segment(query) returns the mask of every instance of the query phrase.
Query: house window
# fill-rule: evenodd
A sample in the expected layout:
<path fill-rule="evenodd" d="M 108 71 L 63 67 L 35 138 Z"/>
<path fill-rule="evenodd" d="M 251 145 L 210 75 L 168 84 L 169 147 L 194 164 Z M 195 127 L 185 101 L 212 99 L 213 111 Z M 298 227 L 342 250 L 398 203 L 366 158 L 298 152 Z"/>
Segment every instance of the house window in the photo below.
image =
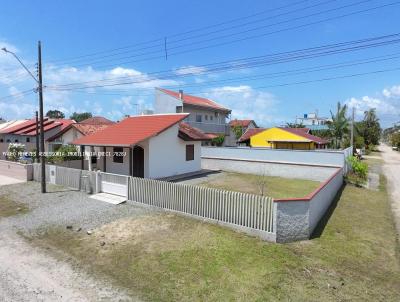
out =
<path fill-rule="evenodd" d="M 7 143 L 10 143 L 12 141 L 9 139 L 7 139 Z"/>
<path fill-rule="evenodd" d="M 194 160 L 194 145 L 192 144 L 190 145 L 186 145 L 186 161 L 189 161 Z"/>
<path fill-rule="evenodd" d="M 91 156 L 91 163 L 93 164 L 97 164 L 97 156 Z"/>
<path fill-rule="evenodd" d="M 196 115 L 196 122 L 197 122 L 201 123 L 202 121 L 202 115 Z"/>
<path fill-rule="evenodd" d="M 28 143 L 30 142 L 30 138 L 28 136 L 26 139 L 27 144 Z"/>
<path fill-rule="evenodd" d="M 123 148 L 121 147 L 114 147 L 113 150 L 113 162 L 116 163 L 123 163 Z"/>
<path fill-rule="evenodd" d="M 18 139 L 15 139 L 15 143 L 18 143 L 19 142 Z"/>
<path fill-rule="evenodd" d="M 210 116 L 210 120 L 212 121 L 213 120 L 213 116 L 211 114 Z"/>
<path fill-rule="evenodd" d="M 2 139 L 0 139 L 0 143 L 3 143 L 5 141 Z"/>
<path fill-rule="evenodd" d="M 208 115 L 205 115 L 205 120 L 208 120 Z"/>
<path fill-rule="evenodd" d="M 176 113 L 182 113 L 183 111 L 183 106 L 176 106 Z"/>

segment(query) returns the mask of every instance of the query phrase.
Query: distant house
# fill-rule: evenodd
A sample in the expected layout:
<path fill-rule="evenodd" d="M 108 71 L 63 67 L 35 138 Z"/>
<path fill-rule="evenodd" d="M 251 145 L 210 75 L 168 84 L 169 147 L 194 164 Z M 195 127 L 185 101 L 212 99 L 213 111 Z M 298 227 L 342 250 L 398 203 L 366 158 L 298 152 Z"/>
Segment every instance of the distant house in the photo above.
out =
<path fill-rule="evenodd" d="M 79 138 L 71 143 L 81 146 L 86 151 L 93 151 L 98 153 L 96 168 L 104 172 L 150 178 L 160 178 L 173 176 L 197 171 L 201 169 L 200 157 L 201 153 L 201 142 L 209 139 L 205 133 L 183 122 L 190 114 L 177 113 L 173 114 L 147 115 L 129 117 L 96 133 Z M 89 164 L 89 169 L 93 168 Z"/>
<path fill-rule="evenodd" d="M 7 127 L 2 127 L 0 130 L 0 144 L 2 144 L 0 148 L 3 153 L 8 147 L 9 143 L 21 143 L 25 145 L 25 151 L 33 151 L 36 147 L 36 119 L 27 120 L 11 122 Z M 67 127 L 75 121 L 68 119 L 51 119 L 46 117 L 43 121 L 44 129 L 44 135 L 45 141 L 49 138 L 55 135 Z M 48 146 L 49 145 L 45 144 L 45 151 L 48 151 Z M 40 135 L 40 126 L 38 132 Z"/>
<path fill-rule="evenodd" d="M 69 145 L 73 141 L 84 136 L 90 135 L 104 129 L 109 126 L 114 124 L 114 122 L 103 117 L 97 116 L 96 117 L 92 117 L 77 123 L 70 124 L 68 127 L 66 127 L 55 135 L 47 139 L 50 151 L 56 151 L 60 146 L 65 145 Z"/>
<path fill-rule="evenodd" d="M 319 137 L 310 134 L 310 128 L 287 128 L 275 127 L 273 128 L 262 128 L 248 129 L 239 140 L 239 143 L 254 147 L 265 147 L 275 149 L 289 149 L 304 150 L 323 149 L 327 148 L 328 141 Z"/>
<path fill-rule="evenodd" d="M 332 120 L 324 117 L 319 117 L 317 113 L 307 113 L 305 114 L 304 115 L 300 117 L 296 117 L 296 124 L 301 124 L 305 126 L 311 130 L 311 131 L 320 130 L 328 130 L 328 123 Z"/>
<path fill-rule="evenodd" d="M 248 119 L 244 119 L 240 120 L 238 119 L 234 119 L 229 122 L 230 132 L 230 136 L 226 137 L 226 141 L 225 145 L 228 146 L 237 146 L 238 142 L 237 142 L 240 137 L 249 129 L 253 129 L 258 127 L 254 120 Z M 239 129 L 238 133 L 235 132 L 235 129 Z M 237 134 L 240 134 L 238 138 Z"/>
<path fill-rule="evenodd" d="M 226 136 L 230 136 L 230 128 L 227 122 L 231 112 L 231 110 L 219 104 L 212 100 L 205 98 L 184 94 L 182 90 L 178 92 L 160 88 L 156 88 L 156 93 L 154 105 L 154 111 L 156 114 L 171 113 L 188 113 L 189 115 L 184 121 L 191 126 L 199 129 L 209 135 L 209 138 L 213 138 L 221 135 Z"/>

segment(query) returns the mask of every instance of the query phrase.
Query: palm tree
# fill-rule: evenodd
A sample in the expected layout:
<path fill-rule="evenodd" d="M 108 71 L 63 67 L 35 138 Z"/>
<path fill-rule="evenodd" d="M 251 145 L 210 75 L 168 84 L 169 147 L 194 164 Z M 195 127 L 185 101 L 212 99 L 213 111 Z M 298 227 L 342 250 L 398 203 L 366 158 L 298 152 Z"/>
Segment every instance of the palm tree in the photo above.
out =
<path fill-rule="evenodd" d="M 330 110 L 332 121 L 333 122 L 329 123 L 329 127 L 333 137 L 335 138 L 335 146 L 336 148 L 340 148 L 344 135 L 348 133 L 349 127 L 349 121 L 347 117 L 346 118 L 347 112 L 347 105 L 342 106 L 340 102 L 338 102 L 337 105 L 337 110 L 335 114 L 331 111 Z"/>

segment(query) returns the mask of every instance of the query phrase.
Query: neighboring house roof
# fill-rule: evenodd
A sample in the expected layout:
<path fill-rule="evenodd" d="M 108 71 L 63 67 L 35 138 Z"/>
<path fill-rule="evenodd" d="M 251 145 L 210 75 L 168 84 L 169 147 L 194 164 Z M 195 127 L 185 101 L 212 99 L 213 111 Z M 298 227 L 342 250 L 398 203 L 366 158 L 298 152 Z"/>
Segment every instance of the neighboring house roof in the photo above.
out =
<path fill-rule="evenodd" d="M 236 119 L 229 121 L 229 125 L 232 127 L 239 126 L 243 127 L 247 127 L 253 122 L 255 126 L 257 126 L 255 122 L 253 121 L 255 120 L 248 119 L 240 120 Z"/>
<path fill-rule="evenodd" d="M 185 119 L 189 114 L 158 114 L 154 115 L 149 115 L 129 117 L 116 124 L 111 125 L 103 130 L 87 136 L 82 137 L 72 142 L 72 144 L 81 145 L 104 146 L 124 146 L 126 147 L 134 145 L 159 134 Z"/>
<path fill-rule="evenodd" d="M 97 125 L 111 125 L 116 123 L 104 117 L 99 116 L 95 116 L 84 120 L 78 123 L 80 124 Z"/>
<path fill-rule="evenodd" d="M 108 127 L 110 125 L 101 125 L 89 124 L 73 123 L 75 124 L 71 124 L 67 127 L 53 136 L 47 139 L 47 141 L 52 141 L 56 139 L 61 136 L 72 128 L 73 128 L 80 132 L 84 136 L 93 134 Z"/>
<path fill-rule="evenodd" d="M 178 136 L 184 140 L 189 141 L 204 141 L 211 140 L 212 138 L 201 130 L 197 128 L 192 127 L 188 124 L 184 122 L 181 122 L 179 126 L 179 132 Z"/>
<path fill-rule="evenodd" d="M 32 136 L 36 135 L 36 119 L 31 119 L 4 129 L 0 130 L 0 133 L 7 134 L 21 135 L 28 136 Z M 43 121 L 44 131 L 46 132 L 59 126 L 61 131 L 67 127 L 75 121 L 67 119 L 54 119 L 44 118 Z M 39 128 L 39 134 L 40 132 L 40 126 Z"/>
<path fill-rule="evenodd" d="M 231 110 L 217 103 L 212 100 L 205 98 L 203 98 L 186 94 L 182 93 L 182 100 L 183 104 L 198 106 L 208 108 L 214 109 L 227 112 L 231 112 Z M 175 98 L 179 100 L 180 100 L 180 94 L 181 93 L 161 88 L 157 88 L 158 90 Z"/>
<path fill-rule="evenodd" d="M 28 120 L 23 119 L 25 120 L 14 120 L 2 123 L 0 125 L 0 133 L 2 133 L 1 131 L 4 130 L 6 130 L 8 128 L 13 127 L 20 124 L 24 123 Z"/>
<path fill-rule="evenodd" d="M 328 142 L 328 141 L 322 138 L 309 134 L 309 129 L 307 128 L 279 128 L 281 129 L 294 134 L 305 138 L 318 144 L 327 144 Z"/>
<path fill-rule="evenodd" d="M 328 141 L 322 138 L 309 134 L 310 129 L 308 128 L 295 128 L 277 127 L 280 129 L 304 138 L 306 140 L 294 140 L 282 139 L 278 138 L 275 140 L 270 140 L 270 142 L 290 142 L 294 141 L 299 142 L 310 142 L 312 141 L 318 144 L 326 144 L 329 142 Z M 254 129 L 249 129 L 239 138 L 238 142 L 243 142 L 248 140 L 253 136 L 257 134 L 266 130 L 268 129 L 264 128 L 252 128 Z"/>
<path fill-rule="evenodd" d="M 238 142 L 244 142 L 250 139 L 250 137 L 261 132 L 265 130 L 267 130 L 267 128 L 250 128 L 252 129 L 247 129 L 247 131 L 239 138 Z"/>

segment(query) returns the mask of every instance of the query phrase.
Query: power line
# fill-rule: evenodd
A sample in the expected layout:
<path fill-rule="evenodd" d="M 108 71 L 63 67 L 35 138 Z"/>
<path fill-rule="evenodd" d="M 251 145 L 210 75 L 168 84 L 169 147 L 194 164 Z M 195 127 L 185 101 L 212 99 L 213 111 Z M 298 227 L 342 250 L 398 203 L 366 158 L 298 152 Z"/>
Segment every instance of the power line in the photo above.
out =
<path fill-rule="evenodd" d="M 282 16 L 295 13 L 297 12 L 329 3 L 339 1 L 337 0 L 329 0 L 323 2 L 311 5 L 287 12 L 281 13 L 277 15 L 269 16 L 266 18 L 260 19 L 237 25 L 226 28 L 218 29 L 211 32 L 204 33 L 179 39 L 175 41 L 168 39 L 168 45 L 173 45 L 180 42 L 201 37 L 206 36 L 240 27 L 241 28 L 247 25 L 261 22 Z M 136 57 L 144 56 L 149 54 L 160 53 L 165 53 L 165 40 L 164 43 L 140 48 L 133 51 L 136 52 L 140 50 L 144 50 L 151 49 L 156 47 L 160 48 L 157 50 L 148 52 L 144 52 L 134 55 L 116 58 L 110 60 L 118 60 L 131 58 Z M 104 62 L 105 60 L 98 60 L 101 59 L 118 56 L 123 54 L 132 52 L 132 50 L 116 53 L 101 56 L 93 59 L 98 61 L 93 61 L 75 66 L 77 67 L 84 66 L 92 64 L 99 62 Z M 369 2 L 375 0 L 364 0 L 363 2 Z M 172 48 L 174 49 L 180 47 L 179 45 Z M 275 25 L 280 23 L 276 23 L 269 26 Z M 169 37 L 164 37 L 163 40 L 164 40 Z M 79 60 L 74 60 L 74 62 L 79 61 Z"/>
<path fill-rule="evenodd" d="M 374 39 L 368 39 L 360 40 L 359 45 L 353 41 L 347 43 L 349 44 L 342 43 L 334 44 L 330 48 L 327 46 L 322 46 L 309 49 L 305 51 L 304 50 L 288 52 L 278 54 L 262 56 L 248 59 L 244 59 L 232 61 L 225 61 L 223 64 L 215 63 L 215 67 L 209 69 L 205 74 L 249 68 L 274 64 L 278 64 L 313 58 L 322 56 L 355 51 L 362 49 L 374 47 L 378 47 L 395 43 L 399 43 L 400 39 L 396 39 L 380 42 L 383 38 L 379 37 Z M 52 87 L 68 87 L 76 85 L 93 84 L 84 86 L 78 89 L 95 88 L 132 84 L 167 79 L 171 79 L 183 77 L 175 74 L 171 75 L 167 75 L 155 78 L 147 78 L 143 79 L 143 76 L 135 77 L 128 77 L 129 81 L 123 82 L 119 82 L 119 80 L 127 79 L 127 77 L 105 79 L 101 80 L 71 83 L 57 85 Z M 376 41 L 375 43 L 363 44 L 363 41 Z M 392 37 L 399 36 L 399 34 L 384 36 L 382 37 Z M 139 81 L 133 81 L 131 80 L 137 78 Z M 349 46 L 350 47 L 340 47 L 341 46 Z"/>
<path fill-rule="evenodd" d="M 257 16 L 262 15 L 266 13 L 291 7 L 304 3 L 309 2 L 309 0 L 301 0 L 303 1 L 298 1 L 294 3 L 286 5 L 271 9 L 269 9 L 259 12 L 242 17 L 236 18 L 229 20 L 210 25 L 205 26 L 183 32 L 167 35 L 167 38 L 171 38 L 191 33 L 200 31 L 211 28 L 215 28 L 222 25 L 228 24 L 247 19 Z M 154 39 L 129 45 L 96 52 L 86 54 L 78 56 L 65 59 L 53 60 L 49 61 L 50 63 L 59 62 L 64 62 L 81 58 L 93 56 L 104 53 L 116 51 L 123 49 L 131 48 L 137 46 L 144 45 L 156 42 L 160 42 L 160 43 L 164 41 L 165 36 L 158 38 Z"/>
<path fill-rule="evenodd" d="M 27 90 L 20 92 L 12 94 L 6 96 L 0 97 L 0 100 L 4 100 L 10 98 L 14 98 L 30 94 L 35 92 L 35 89 L 30 89 L 28 90 Z"/>
<path fill-rule="evenodd" d="M 342 18 L 379 9 L 382 8 L 395 5 L 400 4 L 400 1 L 387 4 L 381 5 L 344 14 L 327 18 L 320 20 L 298 25 L 263 33 L 223 42 L 210 45 L 173 52 L 169 52 L 168 56 L 175 56 L 196 51 L 222 46 L 257 38 L 292 30 L 298 29 Z M 121 62 L 116 62 L 111 64 L 99 65 L 95 67 L 99 68 L 114 67 L 116 64 L 121 65 L 147 61 L 164 58 L 164 55 L 159 55 L 157 56 L 151 56 L 140 59 Z M 196 44 L 203 43 L 215 40 L 219 40 L 227 37 L 227 35 L 190 43 L 182 46 L 176 46 L 168 50 L 189 46 Z M 97 61 L 78 65 L 74 67 L 80 67 L 92 65 L 98 63 L 105 62 L 108 60 L 101 60 Z M 335 10 L 342 9 L 346 7 L 357 5 L 372 0 L 366 0 L 348 5 L 333 9 Z M 148 55 L 156 52 L 148 52 L 144 53 L 138 54 L 128 57 L 130 58 Z M 286 22 L 286 23 L 294 21 L 290 20 L 282 21 L 278 23 Z M 324 13 L 322 12 L 312 14 L 312 15 Z M 231 34 L 228 36 L 236 35 L 239 33 Z M 156 53 L 161 53 L 164 51 L 161 50 Z M 298 18 L 304 18 L 305 16 Z M 123 58 L 118 58 L 119 60 Z"/>
<path fill-rule="evenodd" d="M 352 60 L 334 64 L 329 64 L 305 68 L 295 69 L 277 72 L 249 76 L 237 77 L 219 80 L 207 81 L 203 82 L 199 84 L 186 84 L 166 85 L 167 88 L 174 87 L 184 88 L 187 87 L 197 87 L 206 86 L 212 84 L 218 84 L 228 82 L 230 83 L 239 81 L 248 80 L 255 80 L 280 77 L 303 74 L 311 72 L 316 72 L 341 68 L 343 68 L 360 65 L 381 62 L 390 60 L 399 59 L 400 52 L 390 54 L 363 59 L 356 60 Z M 55 88 L 49 87 L 50 90 L 57 91 L 62 91 L 75 90 L 72 88 Z M 101 92 L 102 93 L 93 92 L 93 94 L 116 95 L 114 94 L 109 94 Z"/>
<path fill-rule="evenodd" d="M 350 78 L 368 75 L 396 71 L 400 70 L 400 66 L 395 68 L 385 69 L 376 70 L 367 72 L 350 74 L 337 76 L 328 77 L 310 80 L 292 82 L 288 82 L 279 84 L 260 86 L 256 87 L 252 87 L 252 89 L 260 89 L 271 88 L 289 86 L 305 84 L 319 82 L 335 80 L 340 79 Z M 201 95 L 206 95 L 210 94 L 210 91 L 199 91 L 194 94 Z M 185 93 L 189 94 L 193 94 L 195 93 L 189 91 Z M 150 96 L 148 95 L 139 95 L 142 96 Z M 233 92 L 231 93 L 235 93 L 237 92 Z M 225 93 L 227 92 L 226 90 Z"/>

